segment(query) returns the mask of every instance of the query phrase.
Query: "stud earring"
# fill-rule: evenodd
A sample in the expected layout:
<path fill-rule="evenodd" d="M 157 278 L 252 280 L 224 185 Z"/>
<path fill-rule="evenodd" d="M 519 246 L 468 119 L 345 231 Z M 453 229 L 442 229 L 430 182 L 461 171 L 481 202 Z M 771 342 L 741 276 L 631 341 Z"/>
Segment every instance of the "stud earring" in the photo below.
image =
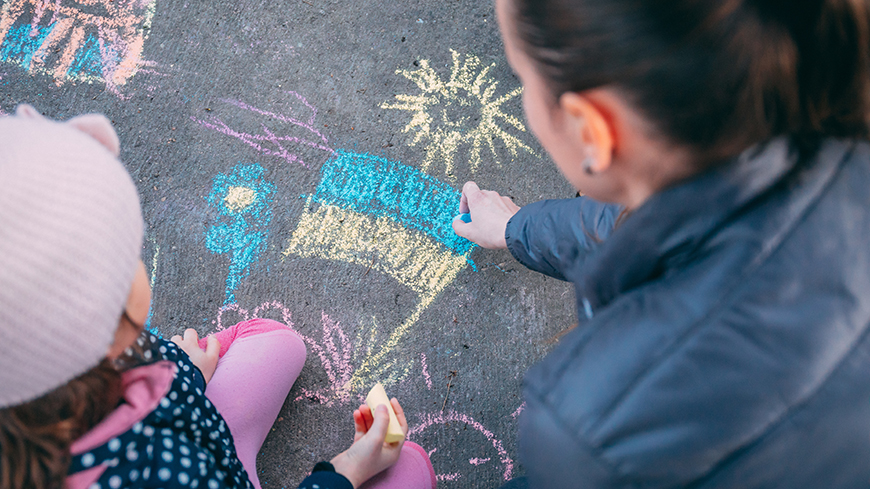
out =
<path fill-rule="evenodd" d="M 591 176 L 595 174 L 595 172 L 593 169 L 594 160 L 590 155 L 583 159 L 582 165 L 583 169 L 586 174 Z"/>

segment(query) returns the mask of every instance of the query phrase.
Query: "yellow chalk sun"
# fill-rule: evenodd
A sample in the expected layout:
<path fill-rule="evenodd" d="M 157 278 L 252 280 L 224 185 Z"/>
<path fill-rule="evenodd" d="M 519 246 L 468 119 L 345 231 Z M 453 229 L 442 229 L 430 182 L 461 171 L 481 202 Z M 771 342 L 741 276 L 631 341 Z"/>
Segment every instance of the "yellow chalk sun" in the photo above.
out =
<path fill-rule="evenodd" d="M 233 186 L 228 189 L 226 197 L 224 199 L 224 203 L 228 210 L 233 213 L 241 211 L 253 204 L 256 199 L 256 192 L 251 188 L 240 186 Z"/>
<path fill-rule="evenodd" d="M 489 74 L 495 63 L 484 67 L 478 57 L 471 55 L 463 57 L 451 49 L 453 63 L 449 79 L 443 80 L 426 59 L 421 61 L 419 69 L 395 71 L 418 86 L 421 92 L 417 95 L 400 94 L 395 96 L 397 103 L 382 103 L 381 108 L 407 111 L 412 113 L 411 120 L 402 131 L 406 133 L 413 132 L 414 136 L 409 145 L 425 144 L 426 156 L 421 167 L 426 172 L 434 163 L 443 163 L 447 175 L 452 175 L 455 160 L 461 149 L 468 146 L 468 162 L 472 172 L 476 171 L 482 160 L 481 153 L 484 148 L 488 148 L 496 164 L 500 164 L 496 144 L 497 139 L 515 159 L 520 149 L 533 155 L 534 151 L 517 137 L 507 132 L 503 125 L 525 133 L 525 127 L 519 119 L 503 112 L 502 107 L 504 103 L 520 95 L 522 87 L 496 98 L 498 82 Z"/>

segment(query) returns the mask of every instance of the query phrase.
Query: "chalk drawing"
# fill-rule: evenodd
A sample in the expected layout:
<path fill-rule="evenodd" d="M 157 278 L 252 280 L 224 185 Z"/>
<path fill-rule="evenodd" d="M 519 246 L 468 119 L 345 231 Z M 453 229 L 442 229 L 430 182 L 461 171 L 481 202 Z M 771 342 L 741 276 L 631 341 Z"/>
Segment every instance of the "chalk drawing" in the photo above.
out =
<path fill-rule="evenodd" d="M 511 415 L 512 418 L 516 418 L 522 413 L 526 406 L 526 402 L 523 402 Z"/>
<path fill-rule="evenodd" d="M 503 125 L 520 132 L 525 132 L 525 127 L 519 119 L 504 112 L 502 106 L 522 93 L 521 86 L 504 95 L 496 96 L 498 82 L 489 74 L 496 63 L 484 66 L 478 57 L 471 55 L 462 56 L 452 49 L 452 70 L 447 80 L 443 80 L 427 60 L 420 60 L 419 69 L 411 70 L 400 69 L 395 72 L 413 82 L 420 90 L 420 94 L 397 94 L 395 103 L 382 103 L 381 108 L 411 112 L 411 119 L 402 131 L 415 134 L 409 146 L 425 145 L 426 155 L 421 167 L 425 172 L 433 165 L 444 165 L 445 174 L 452 176 L 456 159 L 467 160 L 472 172 L 476 171 L 482 162 L 481 152 L 488 148 L 495 162 L 499 164 L 496 139 L 515 159 L 520 151 L 535 155 L 534 151 L 519 138 L 506 130 Z M 467 158 L 459 151 L 465 147 L 470 147 Z"/>
<path fill-rule="evenodd" d="M 446 425 L 456 424 L 461 425 L 463 431 L 471 428 L 484 436 L 487 441 L 497 453 L 497 462 L 501 464 L 500 470 L 504 480 L 510 480 L 514 466 L 513 461 L 505 449 L 501 441 L 489 430 L 470 416 L 466 414 L 450 411 L 422 414 L 409 430 L 408 438 L 412 440 L 430 427 L 437 427 L 438 431 L 443 431 Z M 452 472 L 436 473 L 436 478 L 441 481 L 454 481 L 462 477 L 461 472 L 454 471 Z M 476 467 L 488 464 L 493 458 L 474 457 L 468 460 L 469 464 Z M 441 464 L 437 458 L 432 458 L 433 466 L 440 468 Z M 455 461 L 451 461 L 455 465 Z"/>
<path fill-rule="evenodd" d="M 235 290 L 249 273 L 251 265 L 259 259 L 259 255 L 266 249 L 266 239 L 268 235 L 268 225 L 272 218 L 271 204 L 275 186 L 264 179 L 265 169 L 258 164 L 247 165 L 239 164 L 229 174 L 219 174 L 214 178 L 212 190 L 206 199 L 210 205 L 218 211 L 217 221 L 207 232 L 205 238 L 206 247 L 212 252 L 218 254 L 230 254 L 230 262 L 226 284 L 226 293 L 225 304 L 235 302 Z"/>
<path fill-rule="evenodd" d="M 297 153 L 293 152 L 293 146 L 299 145 L 331 153 L 334 151 L 328 146 L 328 139 L 314 127 L 317 109 L 298 93 L 291 91 L 286 92 L 298 105 L 305 106 L 302 110 L 311 112 L 308 117 L 300 118 L 295 116 L 271 112 L 260 109 L 238 100 L 225 99 L 221 102 L 261 116 L 267 121 L 278 121 L 284 124 L 281 130 L 271 129 L 264 122 L 260 122 L 261 133 L 253 134 L 234 129 L 221 118 L 213 115 L 208 121 L 191 116 L 191 119 L 205 127 L 235 138 L 243 142 L 264 155 L 277 158 L 288 163 L 297 163 L 309 169 L 309 165 Z"/>
<path fill-rule="evenodd" d="M 302 388 L 302 394 L 296 400 L 306 398 L 331 407 L 335 402 L 346 403 L 353 399 L 351 384 L 354 372 L 354 365 L 357 364 L 379 346 L 376 341 L 378 330 L 374 317 L 369 325 L 362 324 L 355 342 L 351 342 L 338 323 L 322 312 L 322 341 L 318 342 L 303 335 L 303 338 L 319 359 L 326 373 L 328 381 L 325 387 L 313 390 Z M 387 387 L 402 381 L 408 377 L 413 364 L 394 360 L 387 363 L 381 371 L 382 376 L 379 381 Z M 363 402 L 364 398 L 359 394 L 357 402 Z"/>
<path fill-rule="evenodd" d="M 432 384 L 431 377 L 428 371 L 427 359 L 425 353 L 421 353 L 421 365 L 422 369 L 421 373 L 424 379 L 427 389 L 432 390 Z"/>
<path fill-rule="evenodd" d="M 390 276 L 418 294 L 418 304 L 409 317 L 394 329 L 386 341 L 366 358 L 350 379 L 350 389 L 361 389 L 381 378 L 389 364 L 382 361 L 396 347 L 433 301 L 470 261 L 468 257 L 475 246 L 447 229 L 457 208 L 460 195 L 458 191 L 415 169 L 374 156 L 338 151 L 322 168 L 322 180 L 314 194 L 309 197 L 307 207 L 289 241 L 285 256 L 312 257 L 355 264 Z"/>
<path fill-rule="evenodd" d="M 113 92 L 126 83 L 143 66 L 148 64 L 141 59 L 144 44 L 149 34 L 156 7 L 156 0 L 7 0 L 0 3 L 0 62 L 16 64 L 31 74 L 39 73 L 51 75 L 58 86 L 66 82 L 103 82 Z"/>
<path fill-rule="evenodd" d="M 301 388 L 301 394 L 295 400 L 308 399 L 329 406 L 339 403 L 346 403 L 354 399 L 350 384 L 354 371 L 354 366 L 379 346 L 376 340 L 378 331 L 375 319 L 368 324 L 362 323 L 356 341 L 351 342 L 339 323 L 330 318 L 325 312 L 321 312 L 321 342 L 295 329 L 291 312 L 280 301 L 268 301 L 258 306 L 251 312 L 235 303 L 223 305 L 219 310 L 216 319 L 212 321 L 216 331 L 225 329 L 223 314 L 231 312 L 236 316 L 235 322 L 264 317 L 271 311 L 277 311 L 282 322 L 298 334 L 320 361 L 327 375 L 327 385 L 317 389 Z M 402 364 L 396 360 L 388 363 L 382 371 L 384 375 L 379 381 L 386 386 L 393 385 L 407 378 L 412 367 L 411 363 Z M 363 402 L 364 398 L 358 395 L 357 402 Z"/>

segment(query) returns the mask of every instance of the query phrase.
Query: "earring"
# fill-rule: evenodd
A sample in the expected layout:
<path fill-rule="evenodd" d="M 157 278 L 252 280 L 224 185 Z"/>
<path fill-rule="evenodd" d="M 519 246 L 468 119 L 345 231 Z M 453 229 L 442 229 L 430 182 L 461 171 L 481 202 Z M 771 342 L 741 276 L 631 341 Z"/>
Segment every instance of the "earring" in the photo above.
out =
<path fill-rule="evenodd" d="M 595 174 L 595 172 L 593 169 L 594 159 L 590 156 L 586 156 L 583 161 L 582 164 L 583 169 L 586 174 L 591 176 Z"/>

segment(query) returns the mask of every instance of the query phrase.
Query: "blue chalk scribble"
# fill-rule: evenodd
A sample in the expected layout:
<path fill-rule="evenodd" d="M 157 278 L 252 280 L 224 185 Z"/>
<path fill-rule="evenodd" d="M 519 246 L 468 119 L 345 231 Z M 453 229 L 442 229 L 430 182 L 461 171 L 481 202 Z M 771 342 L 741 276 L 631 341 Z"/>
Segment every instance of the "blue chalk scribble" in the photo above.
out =
<path fill-rule="evenodd" d="M 25 70 L 30 70 L 33 57 L 57 24 L 54 23 L 48 26 L 32 26 L 28 24 L 17 26 L 10 28 L 0 48 L 0 62 L 5 62 L 18 64 Z M 116 52 L 108 46 L 101 46 L 100 40 L 92 34 L 89 34 L 78 49 L 71 63 L 64 76 L 73 77 L 102 77 L 103 63 L 117 64 L 121 59 Z M 102 47 L 106 48 L 103 54 Z"/>
<path fill-rule="evenodd" d="M 66 76 L 71 77 L 89 75 L 98 77 L 103 75 L 102 68 L 104 60 L 101 51 L 101 43 L 95 36 L 89 35 L 85 41 L 77 51 L 74 60 L 67 71 Z M 117 64 L 119 60 L 113 49 L 106 52 L 113 55 L 106 60 L 113 64 Z"/>
<path fill-rule="evenodd" d="M 29 70 L 33 56 L 53 29 L 55 24 L 48 26 L 32 26 L 28 24 L 10 28 L 0 48 L 0 61 L 20 64 L 24 70 Z"/>
<path fill-rule="evenodd" d="M 266 248 L 266 240 L 272 215 L 270 204 L 275 188 L 273 184 L 264 180 L 265 169 L 258 164 L 246 165 L 239 164 L 228 174 L 218 174 L 214 179 L 212 189 L 206 201 L 219 212 L 217 222 L 206 232 L 206 247 L 215 254 L 229 253 L 231 257 L 226 284 L 226 304 L 235 303 L 235 290 L 248 275 L 250 266 L 258 260 L 260 255 Z"/>
<path fill-rule="evenodd" d="M 465 254 L 475 247 L 473 243 L 456 235 L 452 228 L 452 222 L 457 211 L 461 194 L 451 186 L 414 168 L 376 156 L 354 153 L 340 150 L 321 167 L 322 179 L 311 200 L 319 203 L 347 208 L 360 213 L 391 218 L 404 225 L 427 234 L 458 254 Z"/>

